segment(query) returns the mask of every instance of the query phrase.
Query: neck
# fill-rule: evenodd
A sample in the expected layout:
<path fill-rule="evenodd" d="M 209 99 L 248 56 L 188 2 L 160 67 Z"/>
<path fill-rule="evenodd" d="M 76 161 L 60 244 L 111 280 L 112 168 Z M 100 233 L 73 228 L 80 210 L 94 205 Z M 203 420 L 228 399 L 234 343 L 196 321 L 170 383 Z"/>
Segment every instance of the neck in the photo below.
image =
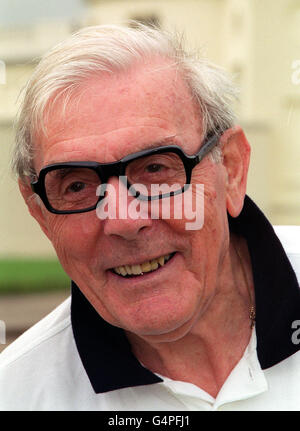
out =
<path fill-rule="evenodd" d="M 197 318 L 190 328 L 183 328 L 174 335 L 164 334 L 158 337 L 140 336 L 131 333 L 127 333 L 133 352 L 139 361 L 152 371 L 175 380 L 190 382 L 198 386 L 215 398 L 231 371 L 241 358 L 249 342 L 251 335 L 251 323 L 249 312 L 253 303 L 253 286 L 250 260 L 244 242 L 234 240 L 230 249 L 229 257 L 230 279 L 226 270 L 226 276 L 223 280 L 206 310 Z"/>

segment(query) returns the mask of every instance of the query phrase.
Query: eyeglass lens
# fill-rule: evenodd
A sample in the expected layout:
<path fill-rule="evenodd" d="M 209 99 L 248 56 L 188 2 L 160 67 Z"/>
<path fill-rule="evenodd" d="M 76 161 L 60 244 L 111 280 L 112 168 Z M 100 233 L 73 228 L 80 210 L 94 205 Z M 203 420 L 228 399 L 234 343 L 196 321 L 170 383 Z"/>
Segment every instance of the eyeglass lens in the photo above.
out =
<path fill-rule="evenodd" d="M 99 193 L 97 190 L 101 182 L 97 172 L 91 168 L 83 167 L 69 167 L 67 168 L 59 168 L 49 171 L 45 177 L 45 188 L 47 197 L 50 204 L 55 210 L 63 211 L 82 210 L 89 208 L 97 204 L 99 197 Z M 181 159 L 176 153 L 166 152 L 167 153 L 154 154 L 140 158 L 134 160 L 128 164 L 125 171 L 125 175 L 129 184 L 133 186 L 142 196 L 147 196 L 156 197 L 162 194 L 178 191 L 183 188 L 186 182 L 186 174 L 184 165 Z"/>

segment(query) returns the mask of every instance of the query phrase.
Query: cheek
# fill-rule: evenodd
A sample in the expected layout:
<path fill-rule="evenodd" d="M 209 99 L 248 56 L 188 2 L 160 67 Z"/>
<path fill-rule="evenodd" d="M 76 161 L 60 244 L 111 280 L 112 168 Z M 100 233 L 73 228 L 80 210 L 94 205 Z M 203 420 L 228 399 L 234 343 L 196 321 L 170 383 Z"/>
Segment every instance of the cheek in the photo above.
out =
<path fill-rule="evenodd" d="M 182 231 L 193 232 L 209 228 L 214 229 L 214 225 L 218 218 L 223 213 L 224 203 L 225 202 L 223 196 L 216 191 L 215 184 L 197 182 L 190 184 L 189 188 L 182 194 L 174 197 L 170 206 L 169 216 L 170 222 L 175 230 Z M 161 219 L 164 218 L 162 209 L 159 214 Z M 167 203 L 164 209 L 166 214 L 168 214 Z M 162 204 L 166 203 L 162 199 Z"/>
<path fill-rule="evenodd" d="M 101 234 L 101 224 L 93 212 L 89 213 L 64 215 L 57 215 L 50 219 L 48 224 L 48 228 L 51 234 L 51 241 L 62 264 L 68 263 L 72 257 L 76 259 L 76 260 L 83 261 L 90 257 L 95 248 L 97 240 Z"/>
<path fill-rule="evenodd" d="M 214 219 L 225 218 L 227 220 L 226 197 L 225 172 L 222 164 L 216 164 L 212 162 L 208 162 L 204 167 L 193 173 L 192 180 L 194 188 L 202 183 L 204 199 L 203 200 L 205 216 L 205 222 L 212 223 Z M 198 194 L 194 191 L 194 200 Z"/>
<path fill-rule="evenodd" d="M 214 165 L 208 169 L 203 169 L 194 175 L 191 189 L 185 193 L 189 192 L 190 202 L 192 202 L 192 209 L 188 214 L 194 216 L 194 220 L 186 217 L 187 212 L 183 211 L 183 216 L 181 220 L 171 219 L 169 223 L 173 230 L 186 239 L 190 245 L 189 250 L 186 254 L 190 263 L 192 268 L 196 269 L 200 262 L 206 261 L 210 265 L 215 265 L 219 263 L 213 261 L 215 256 L 219 256 L 219 252 L 223 249 L 228 237 L 228 223 L 226 205 L 226 191 L 222 177 L 223 172 L 218 165 Z M 196 221 L 198 217 L 198 222 L 203 222 L 198 230 Z M 187 229 L 188 224 L 191 222 L 192 230 Z M 185 209 L 183 200 L 182 208 Z M 201 216 L 198 215 L 202 212 Z"/>

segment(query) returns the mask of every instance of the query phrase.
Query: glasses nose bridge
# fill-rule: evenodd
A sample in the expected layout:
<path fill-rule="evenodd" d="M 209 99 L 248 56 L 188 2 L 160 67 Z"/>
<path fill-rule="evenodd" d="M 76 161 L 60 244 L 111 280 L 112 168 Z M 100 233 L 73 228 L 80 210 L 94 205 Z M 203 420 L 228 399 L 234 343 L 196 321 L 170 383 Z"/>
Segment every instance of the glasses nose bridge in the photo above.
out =
<path fill-rule="evenodd" d="M 121 162 L 111 162 L 104 164 L 100 164 L 97 169 L 97 172 L 101 180 L 102 185 L 103 184 L 107 184 L 109 180 L 111 177 L 115 177 L 119 178 L 120 176 L 124 175 L 125 169 L 125 168 Z"/>

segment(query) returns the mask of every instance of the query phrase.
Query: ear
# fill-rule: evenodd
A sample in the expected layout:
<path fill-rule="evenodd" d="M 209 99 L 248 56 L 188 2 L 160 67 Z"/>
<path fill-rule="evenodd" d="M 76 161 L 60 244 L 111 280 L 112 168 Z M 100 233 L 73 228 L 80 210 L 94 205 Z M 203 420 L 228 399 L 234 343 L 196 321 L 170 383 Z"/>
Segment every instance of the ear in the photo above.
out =
<path fill-rule="evenodd" d="M 237 126 L 226 131 L 225 131 L 221 138 L 221 145 L 223 156 L 223 166 L 225 167 L 227 175 L 226 184 L 226 204 L 228 213 L 233 217 L 237 217 L 243 208 L 244 198 L 246 193 L 247 177 L 250 158 L 250 146 L 241 127 Z"/>
<path fill-rule="evenodd" d="M 39 202 L 32 190 L 29 181 L 19 179 L 18 183 L 20 191 L 24 199 L 30 213 L 37 221 L 43 231 L 50 240 L 49 232 L 47 226 L 45 215 L 41 202 Z"/>

